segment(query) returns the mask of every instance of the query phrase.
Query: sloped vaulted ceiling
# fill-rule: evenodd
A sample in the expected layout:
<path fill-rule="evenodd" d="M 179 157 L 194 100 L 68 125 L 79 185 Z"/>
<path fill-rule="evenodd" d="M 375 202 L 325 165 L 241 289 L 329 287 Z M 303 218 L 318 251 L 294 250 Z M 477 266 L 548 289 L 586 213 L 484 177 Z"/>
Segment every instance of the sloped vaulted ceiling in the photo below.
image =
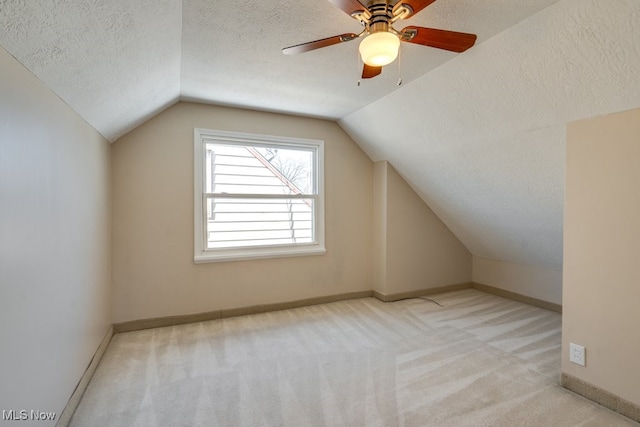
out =
<path fill-rule="evenodd" d="M 282 55 L 281 49 L 290 45 L 362 29 L 359 23 L 326 0 L 52 0 L 2 0 L 0 4 L 0 44 L 37 76 L 110 141 L 116 139 L 162 109 L 181 99 L 335 119 L 339 119 L 396 90 L 399 74 L 406 84 L 456 57 L 454 53 L 403 43 L 401 60 L 386 68 L 381 76 L 357 85 L 362 65 L 358 63 L 358 40 L 295 56 Z M 417 25 L 475 33 L 479 44 L 558 0 L 438 0 L 411 19 L 398 23 L 397 27 Z"/>
<path fill-rule="evenodd" d="M 180 95 L 182 2 L 178 0 L 108 0 L 0 0 L 0 44 L 38 77 L 99 132 L 112 141 L 178 100 Z"/>
<path fill-rule="evenodd" d="M 564 169 L 564 125 L 567 121 L 640 106 L 640 0 L 438 0 L 405 24 L 448 29 L 478 34 L 477 46 L 460 55 L 408 44 L 403 45 L 400 70 L 394 63 L 379 77 L 356 86 L 359 70 L 356 41 L 296 56 L 282 56 L 281 47 L 348 32 L 358 32 L 361 26 L 326 0 L 274 1 L 250 0 L 0 0 L 0 44 L 111 142 L 179 99 L 320 117 L 338 121 L 374 160 L 387 158 L 476 256 L 559 269 L 562 262 L 562 216 Z M 404 85 L 395 85 L 401 75 Z"/>
<path fill-rule="evenodd" d="M 443 65 L 393 93 L 343 118 L 340 123 L 373 159 L 389 159 L 474 255 L 518 263 L 561 269 L 565 146 L 565 123 L 574 120 L 640 106 L 640 3 L 636 0 L 564 0 L 553 5 Z"/>

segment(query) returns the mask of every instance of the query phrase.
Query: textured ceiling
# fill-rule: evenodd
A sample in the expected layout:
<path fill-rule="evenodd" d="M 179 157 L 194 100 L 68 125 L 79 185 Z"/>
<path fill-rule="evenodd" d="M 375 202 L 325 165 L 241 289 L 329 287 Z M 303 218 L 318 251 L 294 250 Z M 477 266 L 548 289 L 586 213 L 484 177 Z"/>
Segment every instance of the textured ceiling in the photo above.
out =
<path fill-rule="evenodd" d="M 406 43 L 401 47 L 401 74 L 396 63 L 386 67 L 382 76 L 357 84 L 361 70 L 357 54 L 358 40 L 295 56 L 281 54 L 282 47 L 363 29 L 359 23 L 325 0 L 243 0 L 0 0 L 0 44 L 37 76 L 110 141 L 114 140 L 179 99 L 268 110 L 333 119 L 339 119 L 398 89 L 399 74 L 405 85 L 457 56 L 453 53 Z M 438 0 L 413 18 L 396 23 L 397 28 L 414 25 L 448 29 L 477 34 L 479 44 L 558 0 Z"/>
<path fill-rule="evenodd" d="M 564 169 L 564 124 L 571 120 L 640 106 L 640 0 L 439 0 L 412 18 L 395 26 L 418 25 L 478 34 L 477 45 L 462 55 L 403 43 L 400 71 L 396 64 L 386 67 L 382 76 L 358 84 L 357 40 L 296 56 L 283 56 L 282 47 L 361 29 L 359 24 L 325 0 L 275 1 L 185 0 L 0 0 L 0 43 L 111 142 L 179 99 L 336 119 L 373 159 L 389 159 L 475 256 L 557 268 L 562 264 L 562 216 Z M 404 85 L 395 85 L 401 75 Z"/>
<path fill-rule="evenodd" d="M 387 96 L 342 119 L 340 123 L 373 159 L 389 159 L 474 255 L 519 263 L 561 269 L 565 149 L 565 123 L 578 119 L 640 107 L 640 0 L 565 0 L 556 3 Z"/>
<path fill-rule="evenodd" d="M 0 44 L 38 77 L 99 132 L 112 141 L 179 99 L 180 89 L 182 2 L 178 0 L 0 0 Z"/>

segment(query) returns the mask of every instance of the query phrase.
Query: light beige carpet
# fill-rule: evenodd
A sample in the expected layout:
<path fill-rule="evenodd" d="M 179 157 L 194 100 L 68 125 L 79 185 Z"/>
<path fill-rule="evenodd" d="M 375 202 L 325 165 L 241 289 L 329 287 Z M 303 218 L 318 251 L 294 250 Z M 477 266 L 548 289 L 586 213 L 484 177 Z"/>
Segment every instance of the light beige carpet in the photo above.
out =
<path fill-rule="evenodd" d="M 559 314 L 471 289 L 431 296 L 444 307 L 420 298 L 387 303 L 371 298 L 115 335 L 73 417 L 71 426 L 600 426 L 639 426 L 630 420 L 567 391 L 558 385 L 560 369 L 561 318 Z"/>

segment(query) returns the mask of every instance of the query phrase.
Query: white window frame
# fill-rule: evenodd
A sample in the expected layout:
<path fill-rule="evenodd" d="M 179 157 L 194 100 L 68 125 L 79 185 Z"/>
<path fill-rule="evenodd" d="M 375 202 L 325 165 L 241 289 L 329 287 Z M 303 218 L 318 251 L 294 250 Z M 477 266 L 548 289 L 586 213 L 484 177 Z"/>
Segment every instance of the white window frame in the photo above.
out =
<path fill-rule="evenodd" d="M 265 135 L 247 133 L 196 128 L 194 132 L 194 263 L 204 263 L 299 256 L 316 255 L 326 254 L 325 242 L 324 213 L 324 141 L 318 140 Z M 206 146 L 207 142 L 231 143 L 272 147 L 273 146 L 312 149 L 314 153 L 316 194 L 311 196 L 314 200 L 314 241 L 310 243 L 286 245 L 260 246 L 240 248 L 206 249 L 206 205 L 204 201 L 206 196 L 205 173 Z"/>

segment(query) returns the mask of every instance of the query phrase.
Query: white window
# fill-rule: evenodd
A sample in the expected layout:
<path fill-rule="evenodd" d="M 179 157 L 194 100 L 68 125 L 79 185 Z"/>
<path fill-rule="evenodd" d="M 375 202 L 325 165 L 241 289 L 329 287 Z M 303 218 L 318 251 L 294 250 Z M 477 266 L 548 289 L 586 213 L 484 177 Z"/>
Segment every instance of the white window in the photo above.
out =
<path fill-rule="evenodd" d="M 323 141 L 200 129 L 195 129 L 194 136 L 194 236 L 195 250 L 194 259 L 195 263 L 318 254 L 324 254 Z"/>

